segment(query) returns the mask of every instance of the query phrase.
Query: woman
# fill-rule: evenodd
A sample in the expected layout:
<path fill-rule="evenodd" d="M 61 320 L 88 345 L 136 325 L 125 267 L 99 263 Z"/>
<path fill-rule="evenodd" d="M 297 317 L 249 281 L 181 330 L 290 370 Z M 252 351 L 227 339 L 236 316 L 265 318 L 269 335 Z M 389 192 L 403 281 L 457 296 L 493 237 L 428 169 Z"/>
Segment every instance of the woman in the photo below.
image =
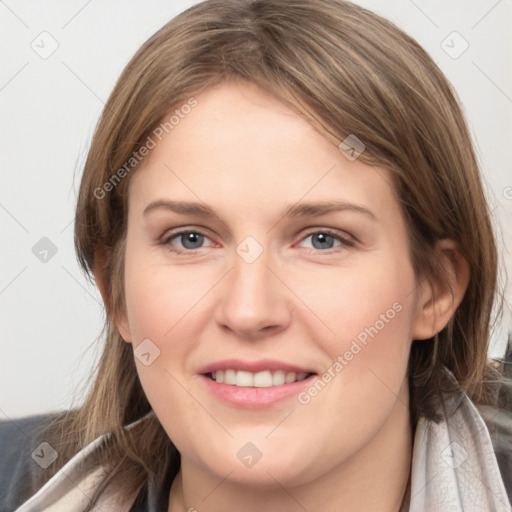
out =
<path fill-rule="evenodd" d="M 497 296 L 497 253 L 479 171 L 463 116 L 448 81 L 419 45 L 389 22 L 353 4 L 339 0 L 243 1 L 214 0 L 197 4 L 168 23 L 144 44 L 123 72 L 103 111 L 88 155 L 77 204 L 75 239 L 79 261 L 100 289 L 107 311 L 105 348 L 91 389 L 82 407 L 24 425 L 38 443 L 10 480 L 6 502 L 21 512 L 29 510 L 192 510 L 502 511 L 510 510 L 510 415 L 504 408 L 510 386 L 504 365 L 487 359 L 491 312 Z"/>

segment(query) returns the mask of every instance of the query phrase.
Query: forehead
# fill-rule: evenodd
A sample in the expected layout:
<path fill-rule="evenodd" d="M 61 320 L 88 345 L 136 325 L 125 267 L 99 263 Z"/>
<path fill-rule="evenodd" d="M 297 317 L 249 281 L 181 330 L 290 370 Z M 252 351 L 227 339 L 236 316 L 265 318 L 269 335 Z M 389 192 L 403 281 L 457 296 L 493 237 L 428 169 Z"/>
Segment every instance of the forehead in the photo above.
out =
<path fill-rule="evenodd" d="M 356 160 L 351 162 L 339 151 L 338 147 L 316 130 L 304 119 L 277 99 L 252 85 L 243 83 L 223 83 L 195 97 L 197 106 L 181 118 L 153 149 L 131 181 L 129 203 L 138 205 L 137 210 L 149 201 L 168 194 L 177 199 L 229 204 L 256 211 L 261 215 L 264 208 L 296 202 L 302 200 L 348 199 L 383 210 L 389 209 L 394 200 L 390 177 L 386 170 L 366 165 Z"/>

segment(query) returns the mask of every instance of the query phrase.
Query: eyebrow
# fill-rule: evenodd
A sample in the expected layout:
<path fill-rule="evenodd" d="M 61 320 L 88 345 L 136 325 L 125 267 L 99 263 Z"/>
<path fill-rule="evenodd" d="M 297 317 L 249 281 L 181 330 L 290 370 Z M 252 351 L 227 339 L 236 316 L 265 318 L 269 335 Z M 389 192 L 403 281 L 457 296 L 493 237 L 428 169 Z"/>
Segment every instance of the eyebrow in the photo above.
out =
<path fill-rule="evenodd" d="M 372 211 L 363 206 L 338 200 L 332 200 L 330 201 L 303 203 L 298 203 L 287 206 L 282 213 L 281 217 L 299 218 L 304 217 L 312 217 L 321 216 L 332 212 L 343 211 L 350 211 L 363 214 L 376 221 L 377 217 Z M 206 218 L 218 217 L 222 222 L 223 220 L 219 215 L 215 213 L 214 209 L 203 203 L 166 200 L 157 200 L 147 205 L 143 212 L 144 216 L 155 210 L 163 209 L 172 211 L 179 214 L 191 215 Z"/>

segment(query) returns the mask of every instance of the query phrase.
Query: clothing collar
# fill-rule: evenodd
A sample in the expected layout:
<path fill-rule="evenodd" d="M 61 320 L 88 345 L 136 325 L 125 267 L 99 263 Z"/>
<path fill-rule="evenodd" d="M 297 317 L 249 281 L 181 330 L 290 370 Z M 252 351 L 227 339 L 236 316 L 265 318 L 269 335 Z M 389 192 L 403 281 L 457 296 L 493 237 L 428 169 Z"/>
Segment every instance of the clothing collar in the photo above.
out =
<path fill-rule="evenodd" d="M 409 511 L 431 512 L 447 511 L 454 512 L 481 511 L 508 512 L 512 510 L 500 472 L 487 426 L 475 406 L 459 386 L 454 376 L 448 369 L 444 368 L 447 378 L 458 388 L 458 392 L 445 394 L 439 408 L 443 416 L 439 424 L 422 417 L 418 422 L 414 442 L 412 462 Z"/>

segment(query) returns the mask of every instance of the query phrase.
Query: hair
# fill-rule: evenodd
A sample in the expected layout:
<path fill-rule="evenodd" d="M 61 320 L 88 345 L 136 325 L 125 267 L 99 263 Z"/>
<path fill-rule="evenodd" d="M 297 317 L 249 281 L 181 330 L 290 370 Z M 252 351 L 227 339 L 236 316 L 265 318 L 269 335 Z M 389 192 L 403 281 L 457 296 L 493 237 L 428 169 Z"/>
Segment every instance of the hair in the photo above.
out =
<path fill-rule="evenodd" d="M 470 267 L 470 280 L 462 301 L 446 327 L 430 339 L 412 342 L 408 371 L 412 428 L 422 416 L 436 421 L 436 398 L 443 387 L 442 368 L 448 368 L 474 403 L 493 404 L 497 398 L 493 384 L 499 373 L 487 356 L 494 308 L 498 297 L 498 258 L 492 223 L 472 142 L 456 93 L 436 64 L 416 41 L 387 20 L 363 8 L 342 0 L 209 0 L 196 4 L 172 19 L 144 43 L 124 69 L 103 109 L 88 152 L 76 206 L 75 243 L 78 261 L 91 281 L 95 271 L 104 276 L 106 287 L 105 345 L 84 404 L 59 414 L 51 429 L 59 446 L 59 460 L 41 477 L 47 480 L 62 464 L 99 435 L 110 432 L 112 436 L 100 453 L 100 462 L 110 468 L 110 475 L 101 492 L 114 481 L 130 490 L 140 489 L 152 478 L 160 478 L 167 462 L 174 477 L 179 469 L 180 455 L 155 416 L 146 419 L 143 436 L 137 435 L 137 427 L 127 430 L 122 427 L 152 411 L 139 381 L 131 345 L 123 341 L 114 322 L 124 307 L 123 270 L 127 226 L 128 184 L 141 164 L 135 165 L 99 198 L 98 192 L 142 147 L 172 109 L 209 88 L 230 80 L 244 80 L 279 99 L 338 144 L 352 133 L 366 145 L 358 160 L 388 170 L 407 225 L 411 260 L 417 279 L 449 284 L 439 263 L 436 241 L 447 238 L 455 241 Z"/>

